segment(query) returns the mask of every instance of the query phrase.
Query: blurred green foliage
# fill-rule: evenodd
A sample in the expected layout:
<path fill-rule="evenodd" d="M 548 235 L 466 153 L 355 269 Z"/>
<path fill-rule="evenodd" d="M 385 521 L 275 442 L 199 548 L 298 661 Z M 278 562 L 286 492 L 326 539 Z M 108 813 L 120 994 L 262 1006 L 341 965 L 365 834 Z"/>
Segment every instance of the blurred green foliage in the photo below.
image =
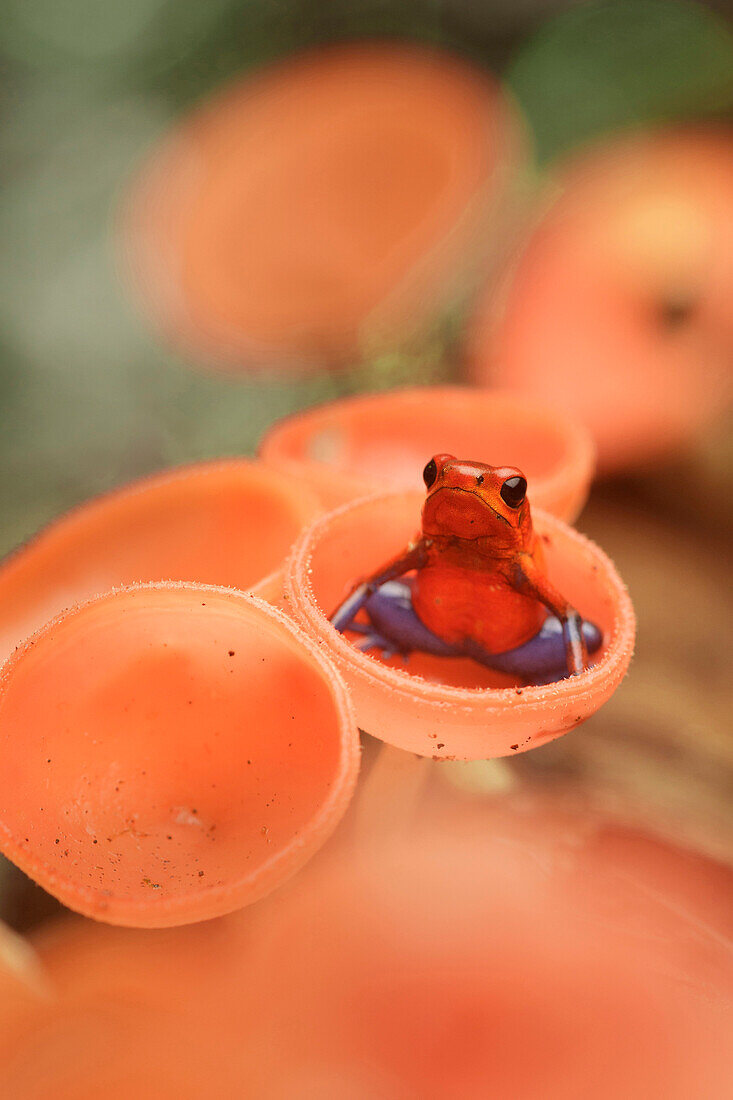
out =
<path fill-rule="evenodd" d="M 622 127 L 685 118 L 729 114 L 733 108 L 733 34 L 724 19 L 701 5 L 662 0 L 606 0 L 576 6 L 541 29 L 510 65 L 506 77 L 532 125 L 537 156 L 541 162 L 557 156 L 581 142 Z"/>
<path fill-rule="evenodd" d="M 436 38 L 433 7 L 407 4 L 398 14 L 383 0 L 328 12 L 319 5 L 269 0 L 129 0 L 123 5 L 114 0 L 6 0 L 0 25 L 3 95 L 0 153 L 3 188 L 0 204 L 0 321 L 3 337 L 0 355 L 0 549 L 9 548 L 54 515 L 80 499 L 158 467 L 223 454 L 250 453 L 269 422 L 304 405 L 369 385 L 384 386 L 419 375 L 429 381 L 442 371 L 439 341 L 416 349 L 415 358 L 384 356 L 366 374 L 362 364 L 346 375 L 309 378 L 228 377 L 193 369 L 162 343 L 137 314 L 118 275 L 114 225 L 120 194 L 148 148 L 185 107 L 236 73 L 319 39 L 378 31 Z"/>
<path fill-rule="evenodd" d="M 438 330 L 411 354 L 385 355 L 344 375 L 301 380 L 223 377 L 192 369 L 149 330 L 129 302 L 117 269 L 113 231 L 120 194 L 145 151 L 186 107 L 236 73 L 316 41 L 359 35 L 402 35 L 446 44 L 493 68 L 510 56 L 509 77 L 527 112 L 543 157 L 604 128 L 635 120 L 721 108 L 730 102 L 731 36 L 708 10 L 694 5 L 643 1 L 576 6 L 533 34 L 549 7 L 543 0 L 403 0 L 147 0 L 4 0 L 0 28 L 0 170 L 2 181 L 0 217 L 0 550 L 13 545 L 55 514 L 82 498 L 163 465 L 226 453 L 247 453 L 272 419 L 317 400 L 354 389 L 442 377 L 451 369 L 443 352 L 453 344 L 455 331 Z"/>

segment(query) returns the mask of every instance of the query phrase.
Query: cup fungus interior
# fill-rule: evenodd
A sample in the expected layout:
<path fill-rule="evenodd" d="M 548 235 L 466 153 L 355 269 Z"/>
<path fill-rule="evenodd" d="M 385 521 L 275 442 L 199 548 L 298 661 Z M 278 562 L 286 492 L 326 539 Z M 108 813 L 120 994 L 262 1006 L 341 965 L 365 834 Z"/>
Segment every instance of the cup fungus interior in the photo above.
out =
<path fill-rule="evenodd" d="M 457 387 L 425 387 L 354 397 L 325 404 L 282 420 L 267 433 L 260 446 L 261 457 L 313 486 L 326 506 L 334 507 L 356 497 L 387 489 L 416 489 L 422 486 L 421 471 L 433 453 L 446 453 L 521 469 L 530 483 L 533 503 L 568 520 L 575 518 L 585 501 L 593 469 L 594 448 L 589 434 L 569 417 L 551 408 L 524 398 L 485 389 Z"/>
<path fill-rule="evenodd" d="M 118 590 L 67 613 L 45 627 L 8 660 L 0 682 L 0 768 L 4 777 L 0 799 L 0 846 L 13 861 L 71 908 L 111 923 L 158 927 L 208 918 L 241 907 L 271 889 L 307 859 L 324 840 L 347 805 L 358 766 L 358 740 L 346 691 L 331 665 L 288 619 L 261 601 L 230 590 L 188 585 L 150 585 Z"/>
<path fill-rule="evenodd" d="M 520 144 L 514 111 L 491 78 L 448 54 L 403 43 L 351 43 L 311 50 L 236 82 L 186 120 L 143 170 L 129 200 L 125 229 L 128 254 L 150 306 L 175 338 L 234 370 L 266 361 L 291 368 L 312 361 L 337 362 L 358 354 L 364 327 L 414 327 L 415 316 L 429 314 L 436 295 L 455 282 L 483 235 L 486 208 L 505 187 Z"/>
<path fill-rule="evenodd" d="M 525 750 L 568 731 L 596 711 L 617 687 L 628 666 L 633 648 L 635 621 L 629 597 L 611 562 L 597 546 L 547 513 L 533 512 L 534 524 L 544 543 L 549 579 L 574 606 L 603 630 L 603 646 L 592 658 L 593 666 L 581 675 L 541 687 L 518 687 L 517 682 L 468 660 L 411 654 L 406 663 L 398 656 L 386 661 L 375 653 L 362 653 L 327 620 L 354 584 L 397 553 L 419 532 L 422 493 L 380 495 L 348 504 L 322 517 L 301 535 L 290 558 L 285 586 L 286 596 L 294 615 L 328 646 L 351 691 L 360 727 L 396 746 L 437 758 L 485 758 Z"/>
<path fill-rule="evenodd" d="M 289 549 L 303 525 L 316 515 L 320 506 L 307 486 L 294 486 L 287 477 L 256 462 L 229 460 L 185 467 L 143 479 L 85 503 L 52 523 L 0 565 L 0 658 L 64 608 L 123 585 L 153 581 L 188 581 L 252 590 L 268 599 L 279 595 L 281 569 Z"/>

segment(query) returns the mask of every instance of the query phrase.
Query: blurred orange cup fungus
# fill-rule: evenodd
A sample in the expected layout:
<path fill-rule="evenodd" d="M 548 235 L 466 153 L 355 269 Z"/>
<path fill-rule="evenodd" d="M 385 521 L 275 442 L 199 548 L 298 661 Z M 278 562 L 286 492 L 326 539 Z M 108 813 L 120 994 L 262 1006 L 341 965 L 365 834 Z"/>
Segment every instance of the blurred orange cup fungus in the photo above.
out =
<path fill-rule="evenodd" d="M 68 919 L 40 930 L 30 939 L 51 996 L 0 1016 L 0 1050 L 4 1086 L 13 1100 L 66 1100 L 234 1096 L 287 1100 L 303 1096 L 397 1100 L 410 1096 L 593 1098 L 722 1096 L 731 1071 L 728 1017 L 733 981 L 729 952 L 732 880 L 730 869 L 636 830 L 531 794 L 471 802 L 433 790 L 399 834 L 342 838 L 288 886 L 247 912 L 185 928 L 134 932 Z"/>
<path fill-rule="evenodd" d="M 585 151 L 559 170 L 544 213 L 498 285 L 493 280 L 467 329 L 468 370 L 472 380 L 518 390 L 573 413 L 589 427 L 597 444 L 601 469 L 612 470 L 657 457 L 694 439 L 729 397 L 733 352 L 733 130 L 702 127 L 633 134 Z"/>
<path fill-rule="evenodd" d="M 548 513 L 533 511 L 534 526 L 543 539 L 550 580 L 577 609 L 601 628 L 605 639 L 592 667 L 582 674 L 543 687 L 518 687 L 515 680 L 465 659 L 436 657 L 414 652 L 406 666 L 399 656 L 386 661 L 358 650 L 327 618 L 359 578 L 367 576 L 414 538 L 419 527 L 423 493 L 380 495 L 348 504 L 320 518 L 301 534 L 292 551 L 285 578 L 285 602 L 294 616 L 312 636 L 328 647 L 352 694 L 360 728 L 399 748 L 438 759 L 482 759 L 525 751 L 569 731 L 600 708 L 619 685 L 630 663 L 635 637 L 635 618 L 629 596 L 611 561 L 597 546 Z"/>
<path fill-rule="evenodd" d="M 269 367 L 292 369 L 343 365 L 378 347 L 391 347 L 425 327 L 474 280 L 505 230 L 515 174 L 523 159 L 523 129 L 514 106 L 491 77 L 450 54 L 415 45 L 371 42 L 334 45 L 291 57 L 234 83 L 190 116 L 152 156 L 130 191 L 123 218 L 124 255 L 144 305 L 175 343 L 209 363 L 233 370 Z"/>
<path fill-rule="evenodd" d="M 31 940 L 49 992 L 30 1006 L 16 998 L 0 1007 L 0 1046 L 5 1094 L 19 1100 L 100 1100 L 200 1100 L 203 1096 L 234 1097 L 252 1076 L 253 1050 L 245 1040 L 252 1016 L 246 990 L 247 922 L 221 920 L 162 930 L 121 929 L 66 917 L 33 932 Z M 231 1042 L 232 1029 L 237 1028 L 239 1042 Z"/>
<path fill-rule="evenodd" d="M 35 952 L 27 940 L 4 923 L 0 921 L 0 1051 L 9 1032 L 22 1017 L 35 1014 L 48 997 L 50 992 L 47 978 Z"/>
<path fill-rule="evenodd" d="M 349 804 L 358 769 L 359 743 L 349 695 L 330 661 L 313 641 L 266 602 L 226 588 L 168 583 L 119 589 L 58 617 L 17 650 L 0 670 L 0 849 L 23 870 L 73 910 L 113 923 L 154 928 L 206 919 L 244 906 L 271 890 L 302 865 L 326 839 Z"/>
<path fill-rule="evenodd" d="M 308 489 L 260 463 L 236 459 L 201 463 L 156 474 L 91 500 L 58 519 L 0 563 L 0 661 L 22 641 L 65 608 L 120 586 L 149 581 L 189 581 L 239 588 L 271 600 L 280 598 L 282 565 L 297 534 L 320 510 L 319 501 Z"/>
<path fill-rule="evenodd" d="M 252 934 L 251 988 L 264 991 L 258 999 L 260 1078 L 248 1095 L 274 1097 L 453 1097 L 592 1098 L 661 1097 L 678 1100 L 726 1094 L 732 1067 L 728 1017 L 733 981 L 729 950 L 731 883 L 730 870 L 622 828 L 599 825 L 589 813 L 573 819 L 528 806 L 525 797 L 513 821 L 500 801 L 484 813 L 462 805 L 382 844 L 323 863 L 262 913 L 260 936 Z"/>
<path fill-rule="evenodd" d="M 422 486 L 421 471 L 431 455 L 438 453 L 462 454 L 495 464 L 519 467 L 530 482 L 533 504 L 570 522 L 577 517 L 585 502 L 594 468 L 594 447 L 588 432 L 568 416 L 518 395 L 471 388 L 446 386 L 414 388 L 371 394 L 330 402 L 280 420 L 267 432 L 258 449 L 262 459 L 313 488 L 325 506 L 333 508 L 355 498 L 390 489 L 416 489 Z"/>

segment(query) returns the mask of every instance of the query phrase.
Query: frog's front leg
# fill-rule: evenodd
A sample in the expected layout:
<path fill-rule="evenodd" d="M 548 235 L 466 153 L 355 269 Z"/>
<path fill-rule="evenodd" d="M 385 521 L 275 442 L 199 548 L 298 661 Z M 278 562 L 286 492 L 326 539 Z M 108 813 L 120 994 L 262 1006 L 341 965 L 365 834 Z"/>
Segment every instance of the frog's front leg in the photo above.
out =
<path fill-rule="evenodd" d="M 553 586 L 539 569 L 529 554 L 520 554 L 516 566 L 517 587 L 538 599 L 560 622 L 565 648 L 567 671 L 570 675 L 579 675 L 586 669 L 588 652 L 583 630 L 583 620 L 575 608 L 571 606 Z"/>
<path fill-rule="evenodd" d="M 354 623 L 355 617 L 364 606 L 369 597 L 375 591 L 372 584 L 365 582 L 361 582 L 330 616 L 330 620 L 336 629 L 342 632 L 348 629 L 357 629 L 358 625 Z"/>
<path fill-rule="evenodd" d="M 329 617 L 332 624 L 341 632 L 354 628 L 354 620 L 369 599 L 383 584 L 412 570 L 421 568 L 424 563 L 428 544 L 425 539 L 418 539 L 407 547 L 404 552 L 388 562 L 371 576 L 356 584 L 344 601 L 339 605 Z"/>
<path fill-rule="evenodd" d="M 417 616 L 412 606 L 412 580 L 389 580 L 375 589 L 363 582 L 337 611 L 332 618 L 334 625 L 342 631 L 347 629 L 364 636 L 357 647 L 364 651 L 375 648 L 382 650 L 384 656 L 389 657 L 397 653 L 406 656 L 416 650 L 440 656 L 458 656 L 456 649 L 432 633 Z M 362 609 L 366 612 L 367 622 L 354 621 L 354 616 Z"/>

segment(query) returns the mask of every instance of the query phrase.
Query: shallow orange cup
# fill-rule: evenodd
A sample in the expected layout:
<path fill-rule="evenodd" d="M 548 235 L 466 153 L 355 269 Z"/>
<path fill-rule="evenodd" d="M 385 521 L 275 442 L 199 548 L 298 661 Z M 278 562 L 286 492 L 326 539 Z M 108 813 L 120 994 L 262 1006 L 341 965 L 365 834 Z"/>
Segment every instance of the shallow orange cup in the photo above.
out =
<path fill-rule="evenodd" d="M 497 236 L 505 236 L 518 166 L 524 162 L 524 139 L 517 109 L 492 77 L 451 54 L 415 44 L 376 41 L 333 45 L 298 54 L 233 83 L 189 116 L 153 154 L 130 191 L 122 224 L 126 257 L 144 307 L 173 342 L 210 363 L 233 370 L 273 367 L 293 369 L 346 365 L 378 347 L 391 347 L 434 322 L 436 313 L 453 303 L 495 252 Z"/>
<path fill-rule="evenodd" d="M 319 646 L 268 603 L 229 589 L 173 583 L 131 587 L 106 594 L 53 620 L 12 655 L 0 672 L 0 849 L 23 870 L 72 909 L 111 923 L 154 928 L 205 919 L 242 907 L 271 890 L 302 865 L 327 838 L 349 803 L 358 768 L 359 742 L 349 696 L 335 668 Z"/>
<path fill-rule="evenodd" d="M 90 500 L 55 521 L 0 563 L 0 660 L 24 639 L 66 607 L 122 585 L 151 581 L 189 581 L 240 588 L 274 601 L 280 596 L 282 565 L 297 534 L 320 510 L 319 502 L 311 491 L 255 461 L 227 459 L 167 470 Z"/>
<path fill-rule="evenodd" d="M 356 498 L 389 489 L 410 489 L 422 486 L 422 469 L 434 453 L 450 453 L 498 465 L 519 467 L 528 479 L 533 504 L 569 521 L 576 519 L 586 499 L 594 467 L 594 446 L 589 433 L 569 416 L 516 394 L 456 386 L 401 389 L 332 401 L 276 422 L 260 442 L 259 454 L 267 463 L 313 487 L 325 506 L 332 508 Z"/>
<path fill-rule="evenodd" d="M 329 650 L 350 689 L 361 728 L 395 746 L 438 759 L 476 759 L 508 755 L 538 746 L 570 730 L 599 709 L 617 688 L 627 670 L 634 646 L 635 618 L 629 596 L 611 561 L 597 546 L 553 516 L 539 511 L 532 514 L 535 526 L 543 540 L 550 580 L 579 611 L 602 629 L 605 638 L 592 667 L 580 675 L 542 687 L 518 687 L 513 680 L 467 659 L 443 659 L 413 652 L 406 665 L 399 656 L 387 662 L 359 650 L 327 619 L 356 581 L 398 553 L 419 531 L 423 493 L 378 495 L 348 504 L 320 518 L 298 538 L 289 561 L 285 581 L 285 601 L 294 617 Z"/>

